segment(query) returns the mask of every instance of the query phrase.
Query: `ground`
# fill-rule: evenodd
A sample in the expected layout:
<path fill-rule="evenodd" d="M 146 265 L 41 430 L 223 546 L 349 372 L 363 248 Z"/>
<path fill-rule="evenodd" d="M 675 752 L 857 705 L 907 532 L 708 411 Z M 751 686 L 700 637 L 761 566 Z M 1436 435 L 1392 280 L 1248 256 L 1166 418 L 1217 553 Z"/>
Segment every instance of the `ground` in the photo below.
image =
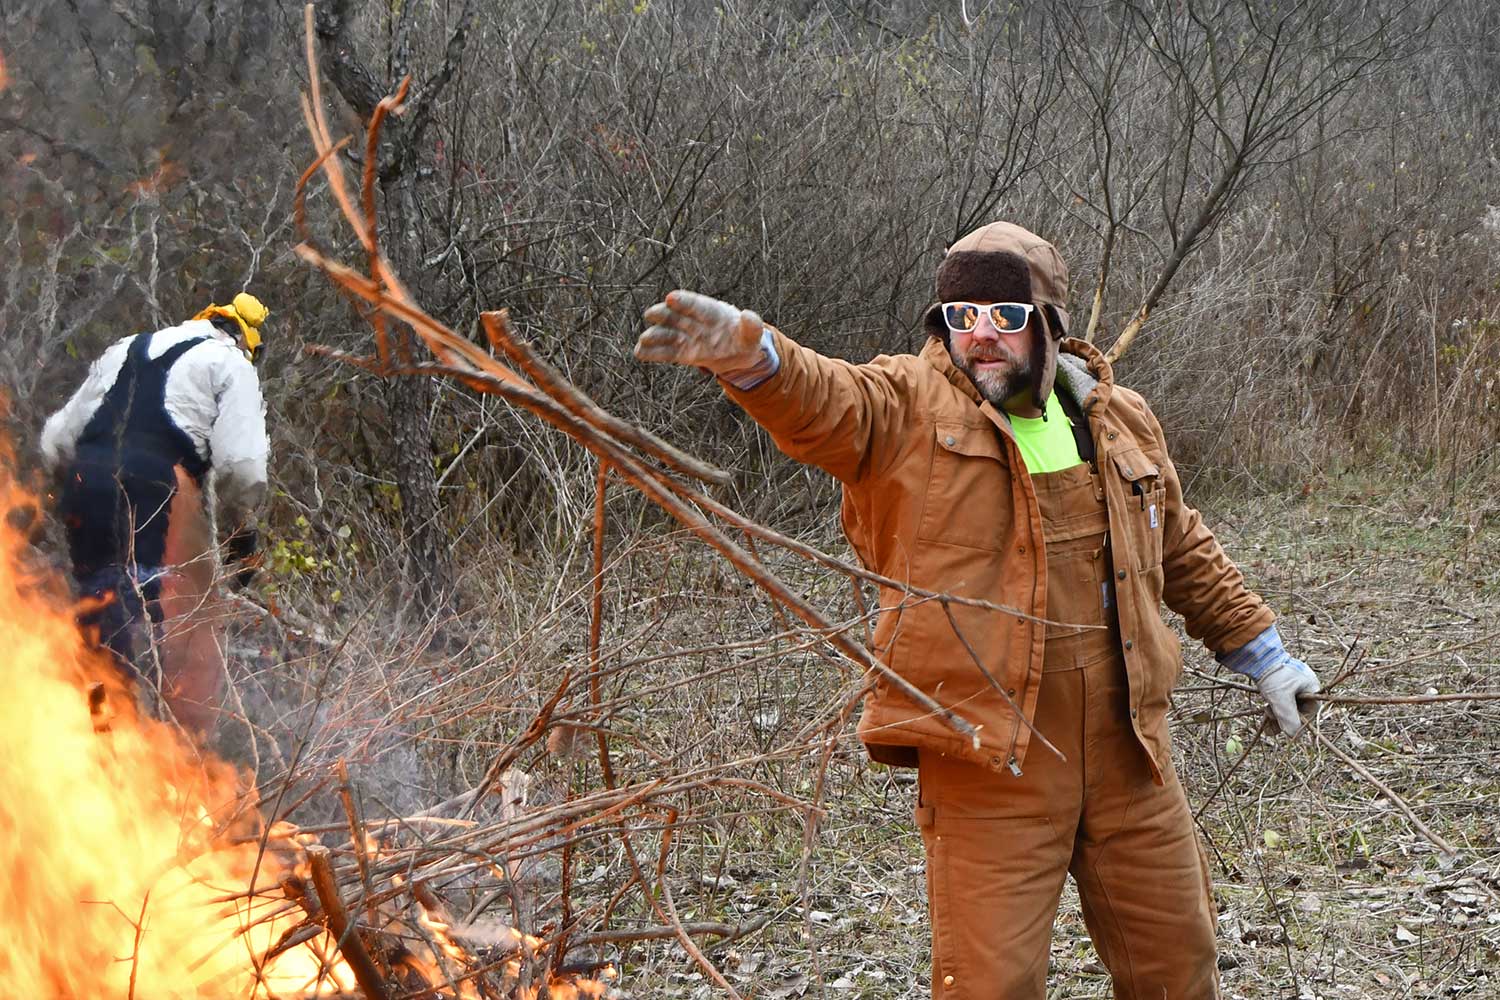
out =
<path fill-rule="evenodd" d="M 1312 738 L 1257 740 L 1251 701 L 1186 675 L 1173 704 L 1178 763 L 1212 860 L 1225 994 L 1233 999 L 1500 996 L 1500 812 L 1494 804 L 1500 788 L 1500 701 L 1325 706 L 1316 729 L 1408 803 L 1458 855 L 1445 860 L 1380 790 Z M 1290 490 L 1217 498 L 1204 511 L 1253 584 L 1278 611 L 1286 640 L 1327 682 L 1355 667 L 1334 693 L 1372 697 L 1500 690 L 1500 500 L 1481 483 L 1432 483 L 1396 490 L 1378 476 L 1345 475 Z M 913 773 L 867 764 L 847 728 L 831 759 L 823 803 L 827 810 L 801 886 L 801 821 L 785 812 L 739 816 L 708 825 L 696 850 L 676 856 L 682 919 L 771 917 L 764 931 L 710 953 L 741 994 L 768 998 L 805 996 L 912 997 L 924 994 L 928 963 L 921 845 L 911 821 Z M 1109 997 L 1109 981 L 1090 947 L 1071 886 L 1057 924 L 1050 998 Z M 719 993 L 677 949 L 642 946 L 626 955 L 624 986 L 631 996 L 710 996 Z M 723 700 L 742 710 L 706 711 L 719 725 L 753 730 L 768 712 L 812 707 L 806 686 L 779 687 L 758 672 L 754 691 L 732 680 Z M 763 775 L 791 793 L 809 795 L 819 754 L 809 750 L 796 760 L 766 762 Z M 1186 642 L 1188 667 L 1212 674 L 1213 660 L 1202 648 Z"/>
<path fill-rule="evenodd" d="M 1260 702 L 1220 686 L 1213 657 L 1190 641 L 1172 715 L 1176 759 L 1212 863 L 1225 994 L 1231 1000 L 1500 997 L 1500 765 L 1500 503 L 1490 482 L 1421 474 L 1406 486 L 1368 472 L 1333 472 L 1286 489 L 1243 484 L 1194 499 L 1253 585 L 1276 609 L 1287 645 L 1311 664 L 1336 696 L 1383 697 L 1489 692 L 1491 700 L 1329 705 L 1298 739 L 1259 735 Z M 699 543 L 639 517 L 622 489 L 609 539 L 600 693 L 617 782 L 693 781 L 693 788 L 645 799 L 604 824 L 575 826 L 568 895 L 581 921 L 568 960 L 614 962 L 622 998 L 728 996 L 668 934 L 661 871 L 678 919 L 757 927 L 725 945 L 708 933 L 696 940 L 741 997 L 917 998 L 927 991 L 928 939 L 921 842 L 911 822 L 915 773 L 868 763 L 848 717 L 824 731 L 859 690 L 858 672 L 830 656 Z M 318 642 L 268 641 L 255 653 L 253 629 L 238 636 L 239 690 L 269 735 L 254 746 L 264 785 L 283 766 L 306 782 L 346 757 L 363 816 L 409 815 L 479 784 L 496 757 L 505 757 L 561 682 L 570 686 L 557 711 L 588 722 L 588 522 L 559 552 L 489 559 L 491 587 L 462 643 L 408 642 L 349 599 L 317 613 L 327 635 Z M 431 882 L 451 909 L 506 920 L 547 938 L 561 909 L 561 837 L 529 841 L 512 886 L 484 871 Z M 528 793 L 514 813 L 538 818 L 602 787 L 591 731 L 557 731 L 513 756 Z M 1105 998 L 1111 994 L 1069 888 L 1053 940 L 1051 998 Z M 834 622 L 856 617 L 847 579 L 762 544 L 760 554 Z M 835 553 L 841 550 L 827 497 L 811 479 L 798 516 L 765 519 Z M 335 797 L 313 797 L 294 818 L 309 827 L 341 831 L 345 817 Z M 612 928 L 658 928 L 642 942 L 588 942 L 606 906 Z M 629 885 L 632 866 L 613 824 L 623 815 L 651 900 Z M 397 838 L 414 859 L 445 857 L 457 849 L 413 834 Z M 1414 826 L 1392 793 L 1457 854 L 1450 859 Z M 289 585 L 273 596 L 287 608 L 313 597 Z M 809 845 L 803 805 L 824 810 Z M 659 862 L 665 828 L 673 831 L 668 857 Z"/>

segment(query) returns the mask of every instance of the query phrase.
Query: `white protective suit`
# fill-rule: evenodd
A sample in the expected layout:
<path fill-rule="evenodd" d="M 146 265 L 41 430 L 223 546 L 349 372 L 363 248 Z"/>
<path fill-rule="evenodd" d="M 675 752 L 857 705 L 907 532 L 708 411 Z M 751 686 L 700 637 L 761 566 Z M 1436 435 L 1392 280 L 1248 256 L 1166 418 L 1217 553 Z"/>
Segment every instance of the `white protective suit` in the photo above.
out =
<path fill-rule="evenodd" d="M 211 467 L 215 493 L 220 504 L 240 518 L 247 517 L 263 501 L 267 487 L 268 440 L 265 422 L 265 406 L 255 368 L 237 346 L 235 340 L 206 320 L 194 320 L 154 333 L 149 353 L 154 359 L 181 341 L 207 337 L 205 342 L 189 350 L 172 367 L 167 377 L 165 407 L 169 419 L 190 437 L 201 458 Z M 66 404 L 46 421 L 41 440 L 42 459 L 50 471 L 58 471 L 72 460 L 78 439 L 116 379 L 135 335 L 114 343 L 92 365 L 87 378 Z"/>

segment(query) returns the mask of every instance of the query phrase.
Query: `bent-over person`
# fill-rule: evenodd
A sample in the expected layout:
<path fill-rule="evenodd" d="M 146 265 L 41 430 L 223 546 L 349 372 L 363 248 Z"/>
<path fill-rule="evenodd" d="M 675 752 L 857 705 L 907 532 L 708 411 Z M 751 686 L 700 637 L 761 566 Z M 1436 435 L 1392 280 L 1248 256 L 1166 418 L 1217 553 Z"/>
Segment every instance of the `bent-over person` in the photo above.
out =
<path fill-rule="evenodd" d="M 261 358 L 266 307 L 254 296 L 242 291 L 227 305 L 209 305 L 190 320 L 165 329 L 128 336 L 114 343 L 94 362 L 82 384 L 45 425 L 40 443 L 44 464 L 59 478 L 58 514 L 67 537 L 74 578 L 86 606 L 80 622 L 93 639 L 112 652 L 122 674 L 151 702 L 156 696 L 184 728 L 206 737 L 214 732 L 225 675 L 215 583 L 219 564 L 204 495 L 212 488 L 225 530 L 224 551 L 235 567 L 232 579 L 242 586 L 255 571 L 258 539 L 253 520 L 267 493 L 268 442 L 264 402 L 254 364 Z"/>

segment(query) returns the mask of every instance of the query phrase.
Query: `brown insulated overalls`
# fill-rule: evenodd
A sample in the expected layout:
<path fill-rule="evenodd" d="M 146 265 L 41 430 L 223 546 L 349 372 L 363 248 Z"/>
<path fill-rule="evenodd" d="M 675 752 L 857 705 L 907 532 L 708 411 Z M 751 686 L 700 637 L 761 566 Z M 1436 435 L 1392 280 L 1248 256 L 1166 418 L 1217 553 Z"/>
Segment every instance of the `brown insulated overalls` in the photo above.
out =
<path fill-rule="evenodd" d="M 1041 1000 L 1046 996 L 1049 944 L 1066 872 L 1074 876 L 1092 942 L 1112 977 L 1117 1000 L 1207 1000 L 1218 997 L 1214 936 L 1215 920 L 1206 867 L 1185 796 L 1170 761 L 1161 786 L 1154 783 L 1145 751 L 1132 733 L 1126 677 L 1116 617 L 1105 491 L 1087 464 L 1031 477 L 1046 533 L 1047 618 L 1090 628 L 1047 625 L 1042 683 L 1034 720 L 1035 729 L 1067 757 L 1065 762 L 1035 739 L 1020 778 L 924 748 L 920 752 L 920 801 L 915 814 L 924 839 L 933 934 L 933 996 L 942 1000 Z"/>

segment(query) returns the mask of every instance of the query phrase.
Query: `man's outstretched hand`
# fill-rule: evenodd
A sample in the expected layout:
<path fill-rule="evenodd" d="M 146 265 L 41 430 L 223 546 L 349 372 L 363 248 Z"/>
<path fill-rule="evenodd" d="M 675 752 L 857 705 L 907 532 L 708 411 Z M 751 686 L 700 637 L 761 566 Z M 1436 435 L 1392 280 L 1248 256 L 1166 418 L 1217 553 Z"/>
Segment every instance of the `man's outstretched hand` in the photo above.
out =
<path fill-rule="evenodd" d="M 639 336 L 633 353 L 641 361 L 700 366 L 720 376 L 753 368 L 763 357 L 762 343 L 765 327 L 758 314 L 705 295 L 683 290 L 669 292 L 664 301 L 649 307 L 642 316 L 648 326 Z"/>

